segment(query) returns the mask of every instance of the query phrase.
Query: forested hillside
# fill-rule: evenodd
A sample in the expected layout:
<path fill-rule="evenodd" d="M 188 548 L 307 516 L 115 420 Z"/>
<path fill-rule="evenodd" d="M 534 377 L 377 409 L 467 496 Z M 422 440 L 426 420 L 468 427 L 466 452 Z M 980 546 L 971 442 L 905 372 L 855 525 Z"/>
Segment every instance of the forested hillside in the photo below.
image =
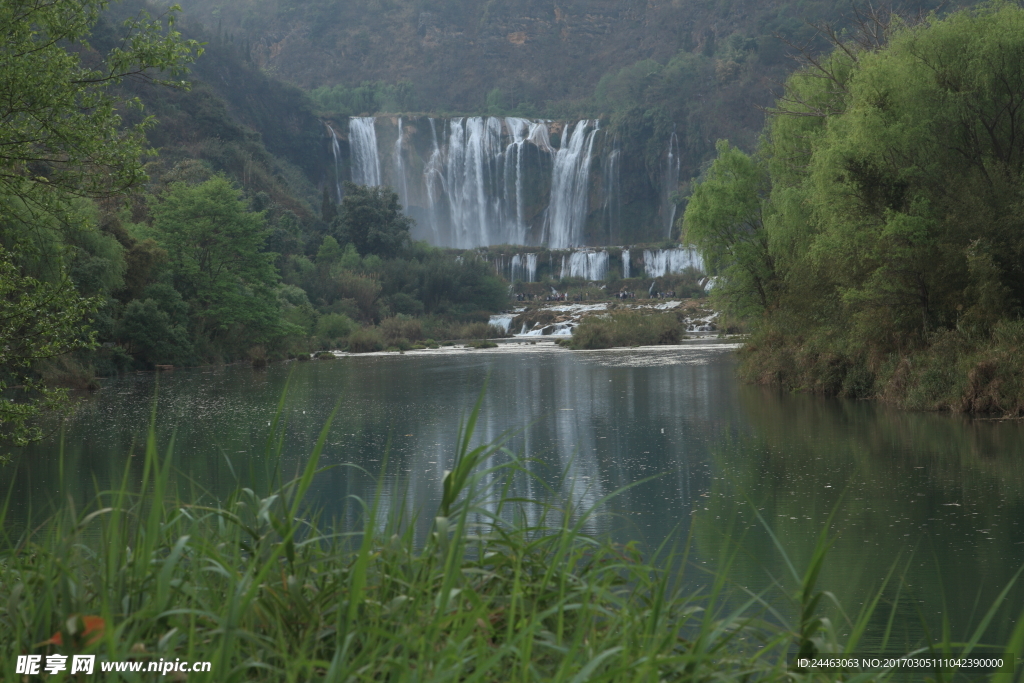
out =
<path fill-rule="evenodd" d="M 626 149 L 635 150 L 634 172 L 653 172 L 672 132 L 678 132 L 682 155 L 683 195 L 687 182 L 714 153 L 715 141 L 723 137 L 752 150 L 763 122 L 762 111 L 794 66 L 792 45 L 818 50 L 829 48 L 813 25 L 829 21 L 841 29 L 855 24 L 854 5 L 846 0 L 783 2 L 673 0 L 639 3 L 632 0 L 501 1 L 453 0 L 314 0 L 297 4 L 286 0 L 199 2 L 183 2 L 185 21 L 201 23 L 205 30 L 263 71 L 310 92 L 319 111 L 339 116 L 408 112 L 443 114 L 514 114 L 555 118 L 603 117 L 619 129 Z M 897 9 L 908 16 L 951 5 L 933 0 L 907 0 Z"/>

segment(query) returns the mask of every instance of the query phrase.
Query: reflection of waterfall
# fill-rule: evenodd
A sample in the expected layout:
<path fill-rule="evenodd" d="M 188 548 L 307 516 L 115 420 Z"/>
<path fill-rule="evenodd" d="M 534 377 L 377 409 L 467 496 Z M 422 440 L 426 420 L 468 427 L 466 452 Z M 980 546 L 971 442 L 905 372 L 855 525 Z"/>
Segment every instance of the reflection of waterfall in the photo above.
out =
<path fill-rule="evenodd" d="M 360 185 L 377 186 L 381 183 L 380 161 L 373 117 L 351 117 L 349 123 L 349 140 L 351 153 L 353 182 Z"/>
<path fill-rule="evenodd" d="M 678 137 L 674 131 L 669 140 L 664 181 L 665 204 L 664 206 L 667 219 L 667 237 L 671 240 L 677 207 L 673 196 L 678 190 L 681 159 L 679 154 Z"/>
<path fill-rule="evenodd" d="M 582 278 L 589 281 L 599 281 L 605 279 L 608 271 L 609 257 L 607 251 L 575 251 L 568 257 L 568 273 L 565 272 L 565 266 L 563 266 L 562 277 Z"/>
<path fill-rule="evenodd" d="M 517 254 L 512 257 L 510 268 L 510 281 L 515 281 L 536 282 L 537 261 L 538 257 L 535 253 L 521 255 Z"/>
<path fill-rule="evenodd" d="M 694 247 L 672 249 L 650 250 L 644 250 L 644 267 L 646 276 L 654 278 L 682 272 L 686 269 L 691 267 L 702 272 L 704 266 L 701 256 Z"/>
<path fill-rule="evenodd" d="M 622 249 L 622 264 L 623 278 L 626 279 L 630 278 L 630 251 L 627 249 Z"/>
<path fill-rule="evenodd" d="M 562 143 L 555 156 L 552 180 L 551 199 L 548 209 L 547 243 L 550 248 L 563 249 L 583 244 L 583 229 L 586 220 L 590 163 L 594 139 L 598 130 L 597 122 L 583 120 L 578 122 L 570 135 L 570 126 L 566 126 L 562 135 Z M 588 135 L 587 130 L 592 124 L 593 128 Z"/>
<path fill-rule="evenodd" d="M 332 147 L 332 151 L 335 169 L 336 200 L 339 204 L 342 200 L 342 195 L 339 163 L 341 154 L 339 141 L 334 130 L 330 125 L 325 123 L 331 135 Z"/>

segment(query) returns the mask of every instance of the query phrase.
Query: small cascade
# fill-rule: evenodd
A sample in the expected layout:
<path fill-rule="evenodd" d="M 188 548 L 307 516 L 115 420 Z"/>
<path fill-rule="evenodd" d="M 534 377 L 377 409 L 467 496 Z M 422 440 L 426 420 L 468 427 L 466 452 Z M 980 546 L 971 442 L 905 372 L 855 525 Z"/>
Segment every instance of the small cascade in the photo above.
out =
<path fill-rule="evenodd" d="M 695 247 L 683 247 L 674 249 L 644 250 L 644 269 L 647 277 L 655 278 L 667 275 L 680 273 L 691 267 L 702 271 L 704 267 L 703 260 Z"/>
<path fill-rule="evenodd" d="M 496 274 L 502 277 L 506 277 L 509 275 L 511 266 L 506 260 L 506 256 L 498 254 L 494 259 L 493 263 Z"/>
<path fill-rule="evenodd" d="M 568 124 L 562 133 L 562 142 L 555 156 L 552 180 L 551 198 L 547 211 L 547 244 L 551 249 L 564 249 L 583 244 L 583 230 L 586 219 L 590 164 L 594 139 L 599 129 L 598 121 L 580 120 L 572 130 Z"/>
<path fill-rule="evenodd" d="M 488 325 L 501 329 L 504 333 L 508 334 L 511 328 L 511 325 L 515 317 L 515 314 L 504 314 L 491 315 L 488 321 Z"/>
<path fill-rule="evenodd" d="M 629 249 L 622 249 L 622 266 L 623 278 L 626 279 L 630 278 L 630 253 Z"/>
<path fill-rule="evenodd" d="M 600 251 L 583 250 L 574 252 L 569 256 L 568 265 L 568 277 L 576 277 L 591 281 L 601 281 L 607 277 L 609 262 L 609 256 L 607 251 Z M 563 269 L 562 277 L 566 277 L 565 269 Z"/>
<path fill-rule="evenodd" d="M 677 208 L 673 195 L 678 191 L 681 162 L 677 135 L 674 131 L 670 137 L 666 161 L 666 167 L 664 179 L 664 204 L 667 221 L 667 238 L 671 240 Z"/>
<path fill-rule="evenodd" d="M 510 281 L 536 282 L 537 262 L 538 258 L 536 253 L 530 253 L 528 254 L 517 254 L 512 257 L 510 268 Z"/>
<path fill-rule="evenodd" d="M 396 177 L 395 182 L 395 190 L 398 194 L 403 208 L 409 205 L 409 199 L 403 153 L 403 123 L 401 117 L 398 120 L 398 135 L 394 146 L 393 157 Z"/>
<path fill-rule="evenodd" d="M 342 189 L 340 175 L 340 159 L 341 153 L 339 141 L 335 131 L 330 125 L 325 122 L 326 127 L 330 130 L 332 145 L 332 152 L 334 160 L 336 188 L 336 201 L 340 204 L 342 200 Z"/>
<path fill-rule="evenodd" d="M 351 173 L 353 182 L 359 185 L 372 186 L 380 186 L 381 179 L 380 161 L 377 142 L 374 117 L 351 117 L 349 123 L 349 138 L 352 168 Z"/>

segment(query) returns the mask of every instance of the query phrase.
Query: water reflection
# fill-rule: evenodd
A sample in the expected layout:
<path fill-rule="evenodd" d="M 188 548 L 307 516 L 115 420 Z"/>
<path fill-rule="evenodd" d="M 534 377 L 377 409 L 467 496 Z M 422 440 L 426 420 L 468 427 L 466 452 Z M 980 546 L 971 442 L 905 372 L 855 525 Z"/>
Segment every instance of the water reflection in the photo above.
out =
<path fill-rule="evenodd" d="M 736 585 L 759 591 L 776 583 L 784 592 L 793 590 L 786 565 L 763 525 L 771 527 L 798 568 L 808 562 L 819 531 L 834 508 L 836 540 L 820 582 L 855 613 L 893 565 L 904 581 L 891 583 L 885 595 L 896 604 L 901 639 L 910 644 L 920 637 L 918 613 L 934 616 L 944 609 L 954 618 L 954 636 L 962 636 L 1024 561 L 1024 435 L 1021 424 L 973 421 L 942 415 L 899 413 L 866 403 L 786 395 L 736 383 L 731 347 L 683 347 L 654 350 L 576 352 L 540 345 L 516 351 L 506 349 L 346 358 L 332 362 L 278 365 L 261 372 L 240 366 L 179 372 L 159 377 L 140 375 L 118 380 L 82 405 L 66 426 L 61 489 L 58 439 L 26 449 L 0 477 L 15 477 L 13 524 L 23 524 L 69 494 L 80 503 L 118 480 L 126 464 L 138 478 L 153 398 L 162 448 L 173 440 L 179 493 L 219 498 L 241 481 L 260 491 L 300 470 L 331 410 L 339 408 L 322 460 L 337 466 L 318 476 L 311 491 L 326 517 L 350 525 L 375 496 L 386 453 L 389 464 L 380 481 L 378 525 L 400 505 L 419 512 L 416 531 L 425 534 L 441 497 L 441 479 L 453 465 L 458 427 L 488 382 L 474 444 L 505 438 L 507 449 L 523 458 L 536 478 L 516 477 L 512 495 L 598 508 L 585 528 L 655 547 L 673 533 L 683 540 L 692 533 L 694 565 L 720 567 L 724 545 L 741 547 L 728 568 Z M 287 382 L 283 457 L 278 463 L 267 434 Z M 1001 612 L 989 635 L 996 643 L 1010 632 L 1015 611 Z M 884 608 L 875 632 L 884 631 L 889 607 Z M 1021 605 L 1022 591 L 1015 589 L 1009 605 Z M 604 501 L 609 494 L 653 477 Z M 536 522 L 538 507 L 523 511 Z"/>

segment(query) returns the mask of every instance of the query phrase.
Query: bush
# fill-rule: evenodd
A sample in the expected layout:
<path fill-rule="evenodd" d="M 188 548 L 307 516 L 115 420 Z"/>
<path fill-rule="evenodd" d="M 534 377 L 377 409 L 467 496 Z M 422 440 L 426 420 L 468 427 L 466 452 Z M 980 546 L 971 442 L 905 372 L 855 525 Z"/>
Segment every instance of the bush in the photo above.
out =
<path fill-rule="evenodd" d="M 328 313 L 320 317 L 316 324 L 316 335 L 328 339 L 334 339 L 347 337 L 358 328 L 358 325 L 346 315 L 341 313 Z"/>
<path fill-rule="evenodd" d="M 363 353 L 380 351 L 385 348 L 384 338 L 380 330 L 374 327 L 369 327 L 357 330 L 350 335 L 348 339 L 348 350 L 353 353 Z"/>
<path fill-rule="evenodd" d="M 573 349 L 599 349 L 615 347 L 678 344 L 683 335 L 683 325 L 674 313 L 660 313 L 646 314 L 633 311 L 612 312 L 606 316 L 593 316 L 585 318 L 573 332 L 573 336 L 567 345 Z"/>
<path fill-rule="evenodd" d="M 383 336 L 385 343 L 390 346 L 397 345 L 398 340 L 404 340 L 407 346 L 410 341 L 417 341 L 423 338 L 422 322 L 400 315 L 383 320 L 380 324 L 379 328 Z"/>

